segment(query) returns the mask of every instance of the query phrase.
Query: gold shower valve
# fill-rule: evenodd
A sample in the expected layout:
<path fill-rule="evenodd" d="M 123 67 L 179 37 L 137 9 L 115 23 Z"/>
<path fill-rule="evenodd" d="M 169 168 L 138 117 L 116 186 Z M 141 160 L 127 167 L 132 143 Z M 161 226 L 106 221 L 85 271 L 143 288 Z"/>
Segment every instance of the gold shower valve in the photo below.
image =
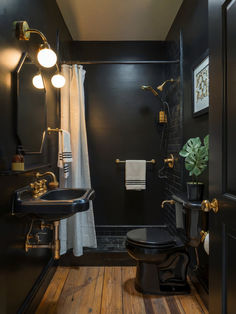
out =
<path fill-rule="evenodd" d="M 174 163 L 175 159 L 173 155 L 174 154 L 170 154 L 170 157 L 165 159 L 164 160 L 165 165 L 167 163 L 169 168 L 173 168 L 174 167 Z"/>

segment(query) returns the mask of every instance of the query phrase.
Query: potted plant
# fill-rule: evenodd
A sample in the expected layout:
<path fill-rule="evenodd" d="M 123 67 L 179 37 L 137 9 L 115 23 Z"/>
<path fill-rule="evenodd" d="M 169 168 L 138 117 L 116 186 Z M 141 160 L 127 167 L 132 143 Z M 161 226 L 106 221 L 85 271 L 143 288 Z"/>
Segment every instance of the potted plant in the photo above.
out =
<path fill-rule="evenodd" d="M 201 139 L 198 137 L 194 138 L 190 138 L 183 147 L 179 154 L 181 157 L 185 158 L 185 168 L 189 171 L 189 175 L 192 176 L 192 181 L 187 183 L 187 194 L 188 200 L 193 201 L 201 201 L 203 197 L 203 193 L 204 185 L 202 182 L 199 182 L 198 178 L 203 172 L 207 167 L 208 162 L 209 142 L 209 135 L 206 135 L 202 144 Z"/>

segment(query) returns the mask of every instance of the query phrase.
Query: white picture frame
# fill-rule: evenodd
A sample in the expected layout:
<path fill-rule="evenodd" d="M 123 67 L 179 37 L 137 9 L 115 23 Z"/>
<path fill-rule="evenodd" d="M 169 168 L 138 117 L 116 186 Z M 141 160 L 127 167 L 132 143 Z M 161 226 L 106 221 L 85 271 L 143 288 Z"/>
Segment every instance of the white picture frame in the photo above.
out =
<path fill-rule="evenodd" d="M 193 67 L 193 116 L 198 116 L 200 115 L 208 112 L 209 104 L 209 55 L 204 54 L 203 58 L 201 58 L 201 60 L 198 64 L 197 66 Z"/>

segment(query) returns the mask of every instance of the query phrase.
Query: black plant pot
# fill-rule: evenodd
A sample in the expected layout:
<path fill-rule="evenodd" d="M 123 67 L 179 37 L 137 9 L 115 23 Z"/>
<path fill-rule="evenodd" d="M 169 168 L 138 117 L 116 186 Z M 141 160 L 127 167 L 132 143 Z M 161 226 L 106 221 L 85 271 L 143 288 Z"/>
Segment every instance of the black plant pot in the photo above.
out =
<path fill-rule="evenodd" d="M 191 182 L 187 182 L 187 197 L 189 201 L 202 201 L 203 198 L 204 184 L 200 182 L 199 183 Z"/>

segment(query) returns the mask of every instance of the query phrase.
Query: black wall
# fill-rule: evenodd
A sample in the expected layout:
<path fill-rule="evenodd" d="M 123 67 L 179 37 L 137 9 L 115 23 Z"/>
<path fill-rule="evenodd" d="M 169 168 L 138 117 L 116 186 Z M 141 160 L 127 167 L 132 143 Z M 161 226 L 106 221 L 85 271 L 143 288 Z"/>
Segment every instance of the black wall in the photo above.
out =
<path fill-rule="evenodd" d="M 31 40 L 26 43 L 16 40 L 13 33 L 13 28 L 12 24 L 14 20 L 27 20 L 31 27 L 39 29 L 45 34 L 53 48 L 56 49 L 56 33 L 59 31 L 61 43 L 71 39 L 55 1 L 37 0 L 33 1 L 27 0 L 18 1 L 14 0 L 9 1 L 2 1 L 0 4 L 0 25 L 1 29 L 0 44 L 0 94 L 1 104 L 0 127 L 0 170 L 9 170 L 11 167 L 11 161 L 16 149 L 15 122 L 16 107 L 13 101 L 11 75 L 19 61 L 22 53 L 27 50 L 33 59 L 35 55 L 35 48 L 40 41 L 39 36 L 32 35 Z M 0 275 L 0 313 L 16 313 L 44 269 L 49 262 L 52 254 L 47 250 L 40 250 L 26 254 L 24 250 L 25 235 L 28 230 L 29 222 L 15 218 L 10 215 L 11 203 L 11 197 L 14 190 L 26 185 L 33 180 L 33 172 L 27 172 L 17 175 L 0 175 Z M 46 72 L 47 108 L 48 125 L 54 127 L 59 125 L 58 117 L 57 94 L 52 87 L 49 79 L 52 72 Z M 48 148 L 49 154 L 46 159 L 51 165 L 51 169 L 55 169 L 57 148 L 55 135 L 49 138 Z M 40 170 L 44 172 L 47 168 Z"/>
<path fill-rule="evenodd" d="M 208 114 L 193 118 L 192 113 L 192 68 L 208 48 L 208 1 L 204 0 L 197 0 L 189 1 L 185 0 L 182 5 L 168 34 L 167 40 L 171 40 L 176 42 L 176 48 L 172 48 L 171 53 L 173 57 L 178 54 L 182 57 L 182 61 L 178 70 L 174 65 L 171 70 L 174 77 L 179 71 L 180 77 L 180 89 L 171 91 L 169 95 L 169 101 L 177 104 L 173 108 L 173 123 L 170 128 L 167 151 L 172 152 L 173 145 L 179 151 L 182 146 L 189 138 L 198 136 L 202 139 L 208 132 Z M 186 182 L 190 178 L 180 158 L 177 164 L 174 172 L 168 170 L 168 178 L 165 188 L 165 195 L 170 198 L 172 193 L 180 193 L 186 191 Z M 198 277 L 207 289 L 208 283 L 208 257 L 200 244 L 198 249 L 200 260 L 200 267 L 196 273 Z M 204 197 L 208 199 L 208 171 L 206 170 L 200 178 L 205 184 L 205 193 Z M 174 208 L 169 208 L 168 215 L 166 219 L 170 221 L 174 224 L 175 220 Z M 194 251 L 191 252 L 192 260 L 192 264 L 196 263 Z M 184 177 L 181 176 L 184 171 Z"/>
<path fill-rule="evenodd" d="M 182 5 L 171 28 L 167 37 L 167 40 L 171 40 L 179 42 L 180 32 L 182 32 L 183 64 L 182 71 L 183 69 L 183 77 L 182 75 L 183 83 L 182 97 L 183 109 L 183 144 L 191 137 L 195 137 L 199 136 L 201 138 L 208 134 L 208 113 L 199 117 L 193 118 L 192 113 L 192 68 L 203 54 L 207 51 L 208 47 L 208 1 L 202 0 L 194 0 L 190 2 L 185 0 Z M 208 186 L 208 173 L 206 171 L 201 179 Z M 186 180 L 188 180 L 190 176 L 186 175 Z"/>
<path fill-rule="evenodd" d="M 96 225 L 149 225 L 162 223 L 163 212 L 159 205 L 163 199 L 162 181 L 158 179 L 158 169 L 163 166 L 163 158 L 160 148 L 161 127 L 157 125 L 157 116 L 160 109 L 160 100 L 151 93 L 140 89 L 140 85 L 150 85 L 154 88 L 167 79 L 166 70 L 169 65 L 165 64 L 114 64 L 94 65 L 83 66 L 86 70 L 85 87 L 86 109 L 89 153 L 92 185 L 96 192 L 94 203 L 95 221 Z M 161 42 L 72 42 L 70 48 L 71 59 L 65 57 L 64 61 L 76 62 L 81 61 L 104 61 L 161 60 L 168 60 L 169 43 Z M 141 159 L 150 160 L 154 158 L 158 162 L 155 166 L 147 165 L 147 189 L 141 192 L 131 191 L 126 191 L 124 186 L 125 164 L 115 164 L 116 157 L 122 160 L 131 159 Z"/>

